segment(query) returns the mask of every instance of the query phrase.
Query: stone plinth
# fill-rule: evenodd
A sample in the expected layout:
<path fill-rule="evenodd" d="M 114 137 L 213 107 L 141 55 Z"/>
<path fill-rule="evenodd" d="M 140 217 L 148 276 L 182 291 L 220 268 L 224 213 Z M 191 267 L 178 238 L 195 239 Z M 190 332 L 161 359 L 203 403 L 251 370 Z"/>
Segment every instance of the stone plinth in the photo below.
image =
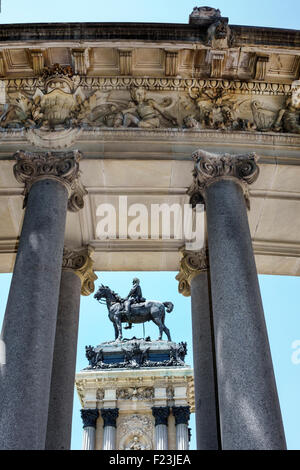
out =
<path fill-rule="evenodd" d="M 88 347 L 88 353 L 90 366 L 76 374 L 76 386 L 83 409 L 99 409 L 99 415 L 96 428 L 95 449 L 102 450 L 105 443 L 106 435 L 101 409 L 118 410 L 116 421 L 115 440 L 115 449 L 122 450 L 155 450 L 159 425 L 152 409 L 171 409 L 166 421 L 167 427 L 164 437 L 169 450 L 176 450 L 176 433 L 175 420 L 171 407 L 190 406 L 191 412 L 194 412 L 194 395 L 193 370 L 184 363 L 184 343 L 177 343 L 165 341 L 148 341 L 135 338 L 127 341 L 103 343 L 94 348 Z"/>

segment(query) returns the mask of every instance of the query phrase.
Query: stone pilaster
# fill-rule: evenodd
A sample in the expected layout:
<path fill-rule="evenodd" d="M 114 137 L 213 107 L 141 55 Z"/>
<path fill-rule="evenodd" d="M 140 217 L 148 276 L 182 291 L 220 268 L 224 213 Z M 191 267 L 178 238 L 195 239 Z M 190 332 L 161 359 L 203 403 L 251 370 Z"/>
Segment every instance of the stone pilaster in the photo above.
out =
<path fill-rule="evenodd" d="M 104 430 L 103 435 L 103 450 L 114 450 L 116 446 L 116 426 L 117 426 L 116 422 L 119 415 L 119 408 L 101 408 L 101 415 L 103 419 L 104 424 L 103 425 Z"/>
<path fill-rule="evenodd" d="M 95 446 L 95 434 L 98 416 L 100 415 L 98 409 L 81 409 L 81 416 L 83 423 L 83 450 L 94 450 Z"/>
<path fill-rule="evenodd" d="M 80 302 L 80 294 L 84 295 L 88 295 L 94 291 L 94 280 L 98 278 L 94 273 L 92 268 L 93 262 L 90 255 L 92 251 L 88 246 L 77 250 L 71 250 L 64 248 L 58 310 L 52 370 L 46 442 L 46 449 L 53 450 L 63 449 L 70 449 L 74 387 L 77 345 Z"/>
<path fill-rule="evenodd" d="M 0 421 L 1 449 L 45 449 L 52 366 L 61 275 L 66 216 L 68 204 L 71 210 L 77 210 L 82 207 L 84 190 L 79 181 L 79 160 L 80 156 L 79 152 L 58 153 L 45 152 L 31 153 L 20 151 L 15 156 L 14 174 L 19 182 L 25 185 L 24 193 L 26 209 L 3 326 L 1 339 L 6 345 L 7 362 L 3 367 L 0 388 L 1 399 L 0 408 Z M 17 421 L 23 424 L 16 427 Z"/>
<path fill-rule="evenodd" d="M 155 419 L 155 446 L 156 450 L 168 450 L 168 419 L 170 412 L 169 406 L 162 407 L 152 407 L 152 413 Z"/>
<path fill-rule="evenodd" d="M 221 443 L 223 450 L 277 450 L 286 448 L 284 433 L 262 303 L 253 252 L 245 201 L 248 185 L 256 181 L 259 173 L 257 158 L 254 154 L 246 155 L 212 154 L 199 150 L 192 155 L 195 161 L 193 186 L 189 191 L 194 204 L 201 196 L 205 201 L 207 225 L 214 335 L 216 339 L 215 348 Z"/>

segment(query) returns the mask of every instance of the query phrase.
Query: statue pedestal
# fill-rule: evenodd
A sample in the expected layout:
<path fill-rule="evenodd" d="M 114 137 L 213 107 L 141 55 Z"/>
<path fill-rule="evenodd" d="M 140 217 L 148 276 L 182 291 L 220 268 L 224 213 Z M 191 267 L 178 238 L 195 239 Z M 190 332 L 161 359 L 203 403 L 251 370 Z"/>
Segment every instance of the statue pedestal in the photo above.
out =
<path fill-rule="evenodd" d="M 184 363 L 185 349 L 185 344 L 165 341 L 149 341 L 134 338 L 131 340 L 108 342 L 87 349 L 90 365 L 76 375 L 76 386 L 83 409 L 99 409 L 99 416 L 97 422 L 95 437 L 95 449 L 102 450 L 107 444 L 105 440 L 107 435 L 106 426 L 115 427 L 114 444 L 110 436 L 110 445 L 114 448 L 120 450 L 155 450 L 158 441 L 157 436 L 164 440 L 162 444 L 165 449 L 176 450 L 178 441 L 178 431 L 175 420 L 176 410 L 182 407 L 188 410 L 187 423 L 190 411 L 194 412 L 194 395 L 193 370 Z M 102 416 L 114 414 L 115 418 L 106 423 Z"/>

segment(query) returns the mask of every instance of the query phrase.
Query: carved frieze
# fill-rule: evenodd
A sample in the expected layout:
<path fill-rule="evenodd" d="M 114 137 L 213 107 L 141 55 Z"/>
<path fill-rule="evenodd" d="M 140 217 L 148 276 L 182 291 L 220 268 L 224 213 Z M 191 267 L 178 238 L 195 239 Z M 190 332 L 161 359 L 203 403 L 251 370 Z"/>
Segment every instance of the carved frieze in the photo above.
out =
<path fill-rule="evenodd" d="M 80 173 L 79 168 L 79 162 L 81 155 L 80 151 L 60 152 L 27 152 L 20 150 L 14 156 L 16 160 L 13 170 L 16 178 L 18 182 L 24 184 L 24 206 L 26 205 L 28 194 L 32 185 L 38 180 L 47 178 L 58 180 L 65 185 L 69 195 L 68 205 L 68 209 L 73 212 L 80 210 L 84 206 L 83 196 L 87 193 L 81 184 L 79 177 Z"/>
<path fill-rule="evenodd" d="M 117 398 L 123 400 L 152 400 L 154 396 L 154 388 L 152 387 L 129 387 L 127 388 L 121 388 L 117 390 Z"/>
<path fill-rule="evenodd" d="M 93 292 L 95 287 L 94 282 L 98 277 L 93 270 L 93 261 L 91 257 L 92 250 L 88 246 L 80 249 L 74 250 L 70 250 L 64 247 L 63 258 L 63 266 L 62 266 L 64 270 L 72 270 L 79 278 L 81 282 L 81 294 L 85 296 L 89 295 Z"/>
<path fill-rule="evenodd" d="M 0 132 L 5 133 L 21 131 L 34 146 L 57 149 L 71 146 L 80 136 L 82 130 L 105 129 L 123 129 L 138 128 L 143 130 L 188 128 L 197 131 L 208 129 L 224 131 L 270 131 L 299 133 L 299 105 L 291 101 L 296 94 L 297 85 L 273 84 L 260 81 L 253 82 L 231 81 L 220 78 L 229 59 L 228 52 L 221 49 L 211 49 L 207 54 L 214 80 L 163 78 L 165 79 L 121 77 L 87 77 L 75 75 L 71 67 L 56 66 L 49 69 L 44 69 L 41 77 L 28 79 L 3 80 L 0 104 Z M 169 74 L 175 74 L 178 63 L 175 51 L 166 51 L 166 64 Z M 37 52 L 37 57 L 41 58 L 41 52 Z M 74 51 L 80 55 L 84 52 Z"/>

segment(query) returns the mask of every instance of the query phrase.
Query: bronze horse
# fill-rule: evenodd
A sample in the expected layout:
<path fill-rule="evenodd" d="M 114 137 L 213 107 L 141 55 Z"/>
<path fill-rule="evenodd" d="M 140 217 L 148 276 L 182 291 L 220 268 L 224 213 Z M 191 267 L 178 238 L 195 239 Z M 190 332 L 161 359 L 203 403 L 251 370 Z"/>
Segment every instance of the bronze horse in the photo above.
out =
<path fill-rule="evenodd" d="M 171 341 L 170 330 L 164 325 L 165 315 L 165 308 L 168 313 L 173 310 L 173 302 L 162 302 L 149 300 L 141 303 L 131 305 L 131 312 L 130 323 L 143 323 L 152 320 L 159 328 L 159 336 L 158 340 L 161 340 L 163 332 L 165 332 L 169 341 Z M 113 322 L 115 333 L 115 340 L 122 340 L 122 323 L 129 321 L 126 314 L 123 310 L 123 304 L 124 300 L 107 286 L 102 285 L 98 289 L 94 296 L 99 302 L 102 298 L 106 300 L 106 304 L 109 314 L 109 319 Z"/>

